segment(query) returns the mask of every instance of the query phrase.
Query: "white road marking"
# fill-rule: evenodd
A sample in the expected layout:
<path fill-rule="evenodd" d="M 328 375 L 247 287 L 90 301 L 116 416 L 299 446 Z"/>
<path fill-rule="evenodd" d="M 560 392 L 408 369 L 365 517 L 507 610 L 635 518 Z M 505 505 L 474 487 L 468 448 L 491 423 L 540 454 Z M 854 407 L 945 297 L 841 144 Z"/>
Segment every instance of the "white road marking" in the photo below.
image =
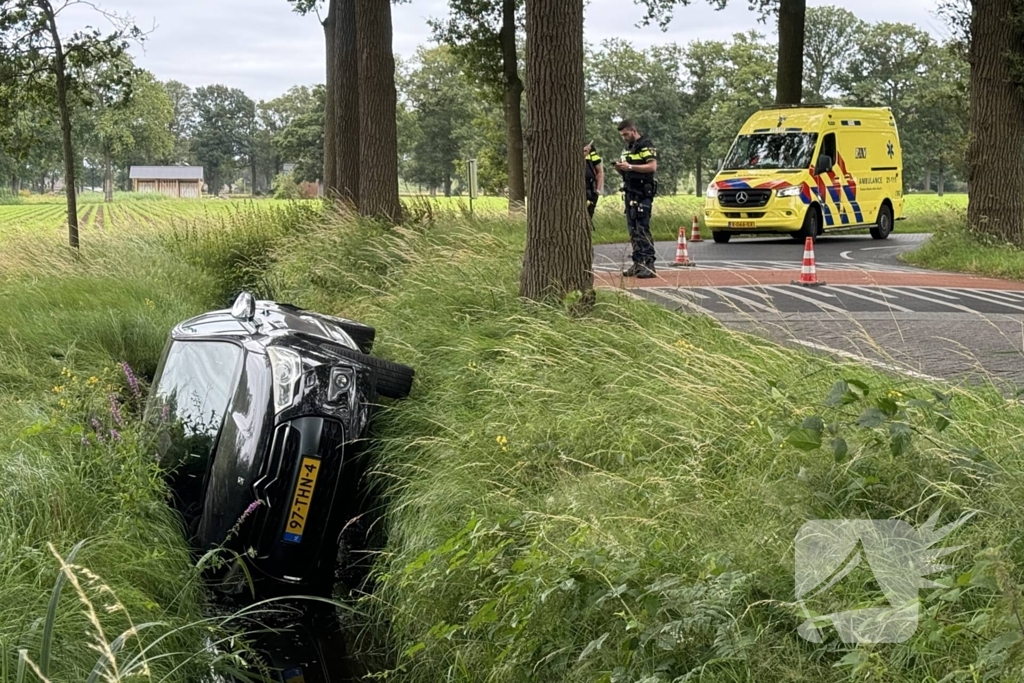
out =
<path fill-rule="evenodd" d="M 959 297 L 946 293 L 945 293 L 937 288 L 915 287 L 914 289 L 945 299 L 953 301 L 958 301 Z"/>
<path fill-rule="evenodd" d="M 958 290 L 961 297 L 966 297 L 975 299 L 1006 308 L 1024 312 L 1024 307 L 1009 303 L 977 293 L 973 293 L 965 290 Z"/>
<path fill-rule="evenodd" d="M 917 288 L 900 288 L 899 293 L 904 296 L 908 296 L 962 311 L 968 313 L 980 316 L 982 315 L 977 311 L 949 301 L 942 301 L 935 299 L 930 296 L 926 296 L 920 293 L 913 293 Z"/>
<path fill-rule="evenodd" d="M 828 353 L 851 360 L 883 369 L 899 373 L 914 378 L 937 382 L 944 381 L 939 378 L 921 373 L 894 365 L 830 347 L 812 342 L 790 338 L 790 342 L 820 351 Z"/>
<path fill-rule="evenodd" d="M 859 287 L 852 286 L 848 287 L 837 288 L 837 290 L 842 292 L 846 295 L 868 301 L 892 310 L 909 313 L 913 312 L 912 310 L 895 304 L 888 301 L 886 296 L 880 292 L 882 299 L 881 301 L 877 295 L 873 296 L 874 292 L 865 287 Z M 854 289 L 863 290 L 867 290 L 870 295 L 859 293 Z"/>
<path fill-rule="evenodd" d="M 681 304 L 699 313 L 701 313 L 713 318 L 715 314 L 709 310 L 704 308 L 689 300 L 676 294 L 670 288 L 652 288 L 654 293 Z"/>
<path fill-rule="evenodd" d="M 828 310 L 846 315 L 850 315 L 847 310 L 797 293 L 781 286 L 769 286 L 767 289 L 810 303 L 824 310 Z"/>
<path fill-rule="evenodd" d="M 764 312 L 775 314 L 779 313 L 778 309 L 774 308 L 758 302 L 750 300 L 736 292 L 726 291 L 724 288 L 717 291 L 718 295 L 738 302 Z"/>
<path fill-rule="evenodd" d="M 869 251 L 889 249 L 900 248 L 900 245 L 895 245 L 891 246 L 885 246 L 875 247 L 863 248 L 859 251 Z"/>
<path fill-rule="evenodd" d="M 840 253 L 840 257 L 843 259 L 851 261 L 855 260 L 850 256 L 849 255 L 853 252 L 849 251 L 845 251 Z"/>

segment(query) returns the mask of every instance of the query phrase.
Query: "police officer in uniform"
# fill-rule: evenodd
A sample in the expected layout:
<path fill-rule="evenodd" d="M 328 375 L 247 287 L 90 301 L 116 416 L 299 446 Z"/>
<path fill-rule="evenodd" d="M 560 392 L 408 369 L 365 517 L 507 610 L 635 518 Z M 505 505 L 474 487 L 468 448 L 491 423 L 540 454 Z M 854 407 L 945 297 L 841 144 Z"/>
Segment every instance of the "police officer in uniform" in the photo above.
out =
<path fill-rule="evenodd" d="M 656 150 L 651 140 L 639 133 L 634 123 L 627 119 L 618 124 L 619 135 L 627 146 L 627 151 L 622 160 L 614 165 L 622 176 L 624 185 L 623 190 L 628 229 L 633 248 L 633 266 L 622 273 L 625 277 L 654 278 L 656 255 L 650 227 L 651 211 L 657 188 L 655 177 L 657 166 Z"/>
<path fill-rule="evenodd" d="M 584 147 L 584 155 L 586 164 L 585 171 L 587 206 L 588 213 L 592 219 L 600 196 L 603 190 L 604 182 L 604 173 L 601 158 L 592 141 Z"/>

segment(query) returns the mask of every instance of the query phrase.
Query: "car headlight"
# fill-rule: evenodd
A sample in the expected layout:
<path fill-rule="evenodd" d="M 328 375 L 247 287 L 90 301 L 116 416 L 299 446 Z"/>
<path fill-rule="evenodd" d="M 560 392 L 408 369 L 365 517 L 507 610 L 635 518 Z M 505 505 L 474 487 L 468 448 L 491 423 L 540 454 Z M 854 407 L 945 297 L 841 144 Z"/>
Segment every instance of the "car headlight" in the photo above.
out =
<path fill-rule="evenodd" d="M 802 189 L 799 185 L 787 188 L 781 189 L 777 191 L 777 197 L 782 198 L 786 198 L 800 196 Z"/>
<path fill-rule="evenodd" d="M 718 197 L 719 191 L 717 186 L 713 183 L 707 187 L 706 196 L 709 199 L 714 199 Z"/>
<path fill-rule="evenodd" d="M 291 350 L 277 347 L 269 347 L 267 350 L 271 365 L 273 378 L 273 390 L 275 409 L 275 413 L 279 413 L 286 408 L 292 406 L 296 401 L 299 382 L 301 375 L 302 363 L 299 354 Z"/>

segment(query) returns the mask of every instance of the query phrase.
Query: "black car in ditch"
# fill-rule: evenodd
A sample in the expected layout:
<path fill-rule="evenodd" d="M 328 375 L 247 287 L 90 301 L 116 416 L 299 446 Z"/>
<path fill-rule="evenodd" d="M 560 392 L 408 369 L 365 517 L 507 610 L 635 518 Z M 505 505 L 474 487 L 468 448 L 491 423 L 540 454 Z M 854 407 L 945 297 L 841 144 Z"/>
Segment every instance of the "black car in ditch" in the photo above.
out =
<path fill-rule="evenodd" d="M 376 331 L 368 325 L 255 298 L 243 291 L 230 310 L 216 310 L 182 322 L 173 328 L 157 369 L 145 417 L 155 428 L 158 456 L 196 552 L 228 557 L 214 573 L 218 587 L 229 595 L 257 585 L 257 598 L 287 595 L 330 595 L 336 582 L 339 551 L 361 510 L 364 447 L 371 416 L 381 397 L 400 400 L 409 394 L 415 372 L 410 368 L 371 355 Z"/>

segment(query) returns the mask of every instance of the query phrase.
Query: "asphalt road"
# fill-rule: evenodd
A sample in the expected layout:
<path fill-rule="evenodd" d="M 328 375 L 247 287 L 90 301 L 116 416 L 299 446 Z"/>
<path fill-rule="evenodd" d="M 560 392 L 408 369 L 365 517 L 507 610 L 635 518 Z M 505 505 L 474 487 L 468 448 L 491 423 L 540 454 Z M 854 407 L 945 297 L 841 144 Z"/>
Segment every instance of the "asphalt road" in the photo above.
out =
<path fill-rule="evenodd" d="M 752 281 L 728 286 L 667 285 L 657 281 L 621 280 L 634 294 L 685 314 L 711 315 L 733 330 L 762 335 L 786 345 L 809 349 L 841 360 L 866 363 L 903 375 L 962 383 L 992 382 L 1008 395 L 1024 385 L 1024 291 L 1013 285 L 965 283 L 965 277 L 953 274 L 939 278 L 940 286 L 917 286 L 899 281 L 926 272 L 900 263 L 896 255 L 918 247 L 929 236 L 896 234 L 881 242 L 866 236 L 826 236 L 814 244 L 818 276 L 827 285 L 813 288 L 757 282 L 758 273 L 789 271 L 798 280 L 804 245 L 785 237 L 736 240 L 723 246 L 709 241 L 689 244 L 689 256 L 697 264 L 692 270 L 741 272 Z M 595 247 L 595 271 L 614 274 L 630 264 L 628 244 Z M 828 284 L 828 278 L 852 271 L 867 272 L 880 284 Z M 675 257 L 676 243 L 657 243 L 659 272 L 666 272 Z"/>

